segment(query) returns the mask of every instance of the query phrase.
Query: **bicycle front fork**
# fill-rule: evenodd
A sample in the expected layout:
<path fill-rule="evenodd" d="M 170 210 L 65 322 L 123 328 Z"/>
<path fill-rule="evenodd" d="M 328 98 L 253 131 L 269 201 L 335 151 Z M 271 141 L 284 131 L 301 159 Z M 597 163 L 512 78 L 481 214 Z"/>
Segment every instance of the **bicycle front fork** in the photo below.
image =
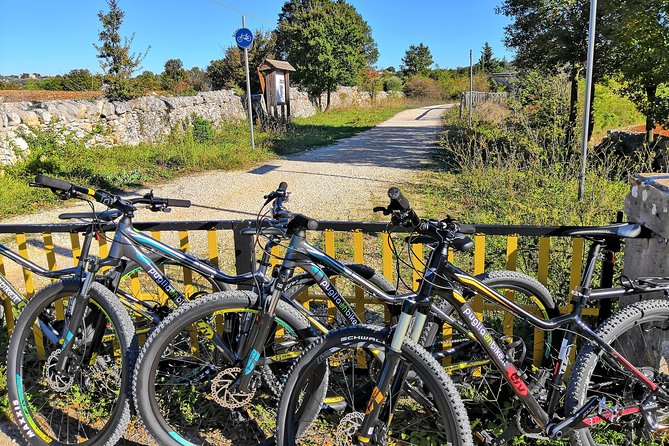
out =
<path fill-rule="evenodd" d="M 411 322 L 418 306 L 420 309 L 415 319 L 410 336 L 414 341 L 418 341 L 424 326 L 429 305 L 422 305 L 406 300 L 403 305 L 402 312 L 392 338 L 389 351 L 385 358 L 379 377 L 370 397 L 363 422 L 359 432 L 358 439 L 361 443 L 369 443 L 373 436 L 376 425 L 377 426 L 382 407 L 386 401 L 389 389 L 393 395 L 397 395 L 401 392 L 404 381 L 410 369 L 404 365 L 400 365 L 402 346 L 409 332 Z M 393 411 L 396 398 L 392 397 L 385 412 L 389 420 Z"/>

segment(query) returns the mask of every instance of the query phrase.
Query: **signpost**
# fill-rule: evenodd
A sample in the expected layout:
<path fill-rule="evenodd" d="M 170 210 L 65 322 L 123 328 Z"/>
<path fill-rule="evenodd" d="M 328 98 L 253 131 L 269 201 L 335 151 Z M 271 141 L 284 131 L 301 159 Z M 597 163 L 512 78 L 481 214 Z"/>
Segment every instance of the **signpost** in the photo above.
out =
<path fill-rule="evenodd" d="M 242 16 L 242 28 L 238 29 L 235 34 L 235 39 L 238 47 L 244 51 L 245 70 L 247 90 L 247 103 L 252 149 L 255 149 L 254 138 L 254 132 L 252 111 L 251 94 L 250 79 L 248 59 L 248 50 L 253 46 L 253 32 L 245 27 L 245 16 Z"/>
<path fill-rule="evenodd" d="M 578 200 L 580 201 L 584 198 L 588 151 L 588 143 L 589 125 L 590 121 L 589 117 L 592 98 L 592 87 L 593 65 L 595 40 L 596 22 L 597 0 L 591 0 L 590 5 L 590 11 L 586 69 L 586 88 L 584 106 L 582 134 L 581 160 L 579 184 L 578 195 Z"/>

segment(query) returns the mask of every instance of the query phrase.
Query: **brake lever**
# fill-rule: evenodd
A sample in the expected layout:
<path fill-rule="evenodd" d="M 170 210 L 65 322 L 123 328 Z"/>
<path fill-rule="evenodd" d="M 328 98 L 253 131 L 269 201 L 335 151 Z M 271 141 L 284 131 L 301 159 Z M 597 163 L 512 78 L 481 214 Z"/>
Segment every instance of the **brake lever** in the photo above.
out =
<path fill-rule="evenodd" d="M 389 215 L 393 212 L 392 211 L 385 207 L 379 206 L 373 208 L 373 212 L 383 212 L 383 215 Z"/>

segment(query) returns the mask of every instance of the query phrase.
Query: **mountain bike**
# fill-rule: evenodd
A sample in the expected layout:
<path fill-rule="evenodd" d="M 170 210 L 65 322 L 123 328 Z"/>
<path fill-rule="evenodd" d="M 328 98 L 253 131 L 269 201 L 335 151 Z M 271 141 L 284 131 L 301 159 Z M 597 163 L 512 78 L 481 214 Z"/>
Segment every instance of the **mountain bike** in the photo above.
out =
<path fill-rule="evenodd" d="M 300 356 L 291 370 L 279 405 L 277 419 L 277 445 L 307 444 L 315 434 L 325 438 L 346 438 L 341 444 L 386 444 L 390 438 L 400 444 L 423 444 L 424 436 L 411 440 L 416 431 L 426 432 L 428 444 L 460 443 L 452 439 L 453 424 L 449 426 L 444 407 L 454 389 L 447 389 L 446 394 L 424 390 L 426 364 L 406 353 L 420 337 L 434 295 L 441 295 L 453 308 L 523 406 L 514 426 L 495 438 L 477 438 L 486 444 L 504 444 L 516 433 L 540 434 L 554 440 L 570 435 L 574 444 L 637 444 L 641 434 L 660 435 L 669 427 L 663 420 L 668 416 L 669 399 L 666 388 L 669 382 L 663 353 L 651 336 L 665 336 L 669 323 L 669 300 L 646 300 L 628 306 L 615 313 L 595 331 L 580 318 L 584 308 L 591 299 L 632 294 L 630 287 L 598 291 L 590 288 L 596 262 L 588 262 L 579 288 L 573 293 L 571 313 L 546 320 L 536 316 L 503 295 L 468 277 L 448 262 L 446 246 L 461 233 L 456 222 L 420 220 L 398 189 L 391 187 L 389 212 L 395 224 L 406 226 L 436 242 L 415 299 L 406 301 L 397 327 L 392 331 L 358 327 L 341 328 L 320 338 Z M 469 305 L 468 299 L 474 292 L 501 306 L 513 315 L 542 330 L 566 329 L 551 378 L 534 375 L 531 370 L 520 370 L 486 325 Z M 595 240 L 588 255 L 596 258 L 605 241 L 638 235 L 639 225 L 620 224 L 611 226 L 575 229 L 569 234 Z M 315 391 L 323 377 L 318 368 L 325 363 L 329 364 L 329 385 L 338 387 L 346 397 L 346 406 L 337 411 L 324 409 L 321 392 Z M 578 354 L 565 390 L 562 384 L 577 334 L 586 342 Z M 669 283 L 657 280 L 653 290 L 668 292 Z M 440 376 L 441 370 L 432 365 L 429 375 Z M 416 410 L 422 414 L 418 422 L 426 426 L 416 427 Z M 373 351 L 386 352 L 381 361 Z M 622 434 L 611 426 L 625 427 Z M 436 429 L 443 436 L 436 442 Z"/>
<path fill-rule="evenodd" d="M 231 290 L 230 284 L 248 283 L 263 284 L 273 242 L 270 236 L 259 269 L 254 273 L 230 276 L 192 254 L 177 250 L 132 228 L 132 219 L 139 204 L 146 204 L 152 211 L 163 211 L 173 206 L 188 207 L 191 202 L 155 197 L 152 193 L 140 198 L 125 199 L 101 190 L 96 191 L 59 180 L 39 175 L 33 185 L 51 189 L 63 199 L 90 197 L 110 208 L 103 212 L 61 214 L 60 218 L 93 220 L 87 227 L 78 267 L 54 272 L 46 270 L 14 253 L 6 247 L 0 247 L 0 252 L 35 273 L 51 278 L 72 274 L 75 278 L 43 289 L 28 304 L 29 311 L 18 321 L 8 357 L 9 371 L 16 371 L 17 380 L 9 380 L 9 394 L 15 404 L 15 415 L 25 434 L 37 445 L 52 439 L 64 443 L 86 440 L 90 444 L 105 444 L 119 438 L 125 428 L 129 417 L 127 401 L 114 406 L 115 401 L 125 401 L 129 395 L 127 382 L 134 358 L 131 354 L 124 362 L 114 361 L 114 356 L 108 357 L 105 367 L 114 369 L 114 377 L 120 384 L 111 390 L 111 396 L 102 397 L 95 386 L 73 385 L 76 376 L 91 375 L 90 370 L 81 366 L 80 361 L 91 361 L 89 365 L 98 367 L 102 357 L 74 333 L 104 333 L 104 324 L 97 318 L 100 311 L 118 318 L 115 331 L 127 343 L 133 339 L 133 332 L 127 328 L 135 324 L 139 333 L 147 333 L 171 311 L 191 299 L 212 291 Z M 109 255 L 102 260 L 89 254 L 93 238 L 103 237 L 101 225 L 119 219 L 109 250 Z M 139 278 L 130 278 L 138 272 L 154 282 L 162 294 L 160 301 L 144 299 L 134 293 Z M 304 319 L 297 320 L 293 312 L 284 317 L 284 304 L 277 308 L 277 314 L 290 322 L 287 330 L 299 334 L 297 342 L 305 346 L 309 323 Z M 174 275 L 167 275 L 166 267 L 177 267 L 192 279 L 196 274 L 204 284 L 195 288 L 191 279 L 185 290 L 175 285 Z M 2 276 L 0 287 L 19 308 L 26 306 L 26 299 Z M 68 335 L 76 338 L 76 350 L 89 349 L 67 367 L 61 363 L 68 362 L 72 344 L 67 342 Z M 119 310 L 119 302 L 129 310 L 134 318 L 129 324 Z M 79 416 L 64 415 L 62 407 L 79 406 Z M 88 310 L 87 303 L 89 293 L 93 302 L 103 310 Z M 272 371 L 266 369 L 263 374 L 271 384 Z M 46 401 L 41 406 L 32 406 L 25 401 Z M 109 267 L 109 271 L 100 275 L 102 267 Z M 33 329 L 33 322 L 37 322 L 40 328 Z M 68 346 L 62 354 L 60 346 Z M 103 334 L 103 341 L 112 337 Z M 58 385 L 59 380 L 70 384 Z M 58 397 L 48 397 L 53 392 Z M 24 385 L 28 381 L 35 385 Z"/>
<path fill-rule="evenodd" d="M 388 306 L 392 315 L 408 296 L 396 296 L 393 286 L 375 276 L 371 268 L 355 270 L 331 257 L 306 241 L 306 231 L 317 229 L 318 222 L 303 215 L 290 212 L 283 207 L 288 196 L 284 182 L 277 190 L 267 195 L 265 205 L 272 203 L 271 218 L 264 222 L 259 219 L 256 229 L 258 236 L 281 236 L 287 239 L 286 252 L 273 274 L 274 280 L 265 285 L 260 296 L 244 293 L 219 293 L 199 299 L 175 311 L 152 333 L 140 354 L 133 381 L 138 413 L 156 441 L 165 445 L 214 444 L 221 435 L 235 435 L 236 441 L 242 441 L 238 428 L 228 431 L 242 418 L 251 421 L 247 409 L 265 398 L 258 390 L 260 383 L 266 383 L 278 396 L 288 369 L 305 347 L 293 339 L 300 333 L 290 332 L 291 321 L 301 316 L 310 323 L 302 329 L 311 338 L 315 337 L 313 329 L 322 334 L 332 329 L 334 324 L 344 325 L 364 322 L 362 308 L 353 308 L 332 283 L 331 277 L 336 276 L 350 280 L 372 297 Z M 295 296 L 310 284 L 316 284 L 321 293 L 329 299 L 338 316 L 324 320 L 295 299 L 286 298 L 286 293 Z M 495 282 L 493 286 L 507 288 L 514 287 L 550 307 L 554 305 L 544 287 L 534 289 L 532 280 L 520 280 L 523 276 L 511 273 L 507 278 L 499 274 L 487 278 Z M 253 413 L 255 424 L 265 426 L 256 430 L 244 428 L 245 440 L 261 440 L 271 432 L 272 417 L 267 412 L 268 403 L 262 411 Z M 333 410 L 345 403 L 344 397 L 335 393 L 324 396 L 323 403 Z M 450 321 L 450 317 L 436 306 L 432 309 L 435 317 Z M 444 357 L 462 350 L 456 347 L 453 351 L 434 351 Z M 292 277 L 298 267 L 304 270 L 303 274 Z M 266 376 L 266 370 L 274 370 L 273 379 Z M 278 308 L 284 308 L 284 317 L 277 313 Z M 464 243 L 460 248 L 465 249 L 471 243 Z M 196 327 L 210 327 L 207 331 Z M 323 369 L 323 380 L 328 373 Z"/>

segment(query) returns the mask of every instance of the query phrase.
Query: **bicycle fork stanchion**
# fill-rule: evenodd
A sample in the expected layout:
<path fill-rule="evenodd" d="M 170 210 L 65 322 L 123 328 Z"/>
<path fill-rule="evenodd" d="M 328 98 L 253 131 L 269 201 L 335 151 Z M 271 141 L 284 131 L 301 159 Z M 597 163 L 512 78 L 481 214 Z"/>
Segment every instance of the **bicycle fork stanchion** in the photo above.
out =
<path fill-rule="evenodd" d="M 406 300 L 403 305 L 402 313 L 400 317 L 391 342 L 390 350 L 386 356 L 383 368 L 379 377 L 377 386 L 373 389 L 367 408 L 364 420 L 360 429 L 360 434 L 357 439 L 363 443 L 369 443 L 373 435 L 378 420 L 381 407 L 382 407 L 401 358 L 401 348 L 408 332 L 410 323 L 416 310 L 416 306 L 414 302 Z"/>
<path fill-rule="evenodd" d="M 68 311 L 70 315 L 69 321 L 65 325 L 63 330 L 61 351 L 58 360 L 56 368 L 58 373 L 64 372 L 66 365 L 66 359 L 69 355 L 72 349 L 73 344 L 72 340 L 81 326 L 84 317 L 84 313 L 90 301 L 89 293 L 92 285 L 95 279 L 95 275 L 99 267 L 98 258 L 91 258 L 86 261 L 85 269 L 86 273 L 81 290 L 70 301 Z"/>

